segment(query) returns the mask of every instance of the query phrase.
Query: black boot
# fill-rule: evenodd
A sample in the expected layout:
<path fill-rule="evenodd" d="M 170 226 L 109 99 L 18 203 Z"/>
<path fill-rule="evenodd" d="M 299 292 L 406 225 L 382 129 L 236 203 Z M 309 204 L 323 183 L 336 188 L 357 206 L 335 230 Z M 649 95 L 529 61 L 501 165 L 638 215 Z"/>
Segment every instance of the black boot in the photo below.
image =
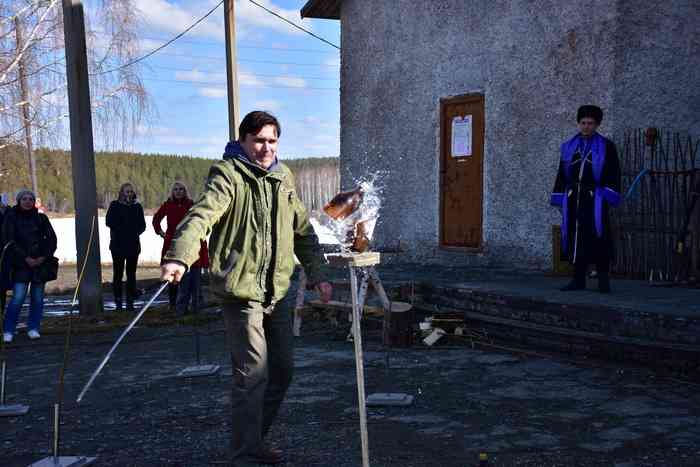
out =
<path fill-rule="evenodd" d="M 575 264 L 575 270 L 573 279 L 565 286 L 560 289 L 562 291 L 569 291 L 584 290 L 586 287 L 586 275 L 587 265 Z"/>
<path fill-rule="evenodd" d="M 560 287 L 560 291 L 570 291 L 583 290 L 586 288 L 585 281 L 583 282 L 579 281 L 578 279 L 574 278 L 565 286 L 561 288 Z"/>
<path fill-rule="evenodd" d="M 608 272 L 602 272 L 598 271 L 598 286 L 599 292 L 604 293 L 611 293 L 610 281 Z"/>
<path fill-rule="evenodd" d="M 116 281 L 116 279 L 113 283 L 113 294 L 116 307 L 116 312 L 122 312 L 123 310 L 122 300 L 123 286 L 121 281 Z"/>
<path fill-rule="evenodd" d="M 126 311 L 129 312 L 134 312 L 135 310 L 133 300 L 127 299 Z"/>

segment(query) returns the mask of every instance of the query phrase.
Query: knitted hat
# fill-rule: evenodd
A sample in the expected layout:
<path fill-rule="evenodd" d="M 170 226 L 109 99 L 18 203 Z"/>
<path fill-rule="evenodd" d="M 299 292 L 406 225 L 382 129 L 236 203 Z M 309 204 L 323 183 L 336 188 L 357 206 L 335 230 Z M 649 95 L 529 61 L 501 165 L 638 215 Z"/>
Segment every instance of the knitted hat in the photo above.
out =
<path fill-rule="evenodd" d="M 16 201 L 19 205 L 20 200 L 25 196 L 27 195 L 31 196 L 36 202 L 36 197 L 34 193 L 30 190 L 26 189 L 19 191 L 16 196 Z"/>

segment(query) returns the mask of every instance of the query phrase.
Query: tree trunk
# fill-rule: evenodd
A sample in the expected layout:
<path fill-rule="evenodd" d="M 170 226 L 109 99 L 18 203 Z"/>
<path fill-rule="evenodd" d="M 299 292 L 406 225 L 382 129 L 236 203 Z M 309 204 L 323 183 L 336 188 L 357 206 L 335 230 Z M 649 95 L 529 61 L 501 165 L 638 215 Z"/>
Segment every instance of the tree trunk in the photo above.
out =
<path fill-rule="evenodd" d="M 22 104 L 22 125 L 24 128 L 26 149 L 27 153 L 32 190 L 36 196 L 39 196 L 38 191 L 38 186 L 36 172 L 36 162 L 33 150 L 31 123 L 29 109 L 29 93 L 26 78 L 25 57 L 21 56 L 18 63 L 18 70 Z M 14 20 L 15 26 L 17 54 L 20 54 L 24 47 L 21 25 L 20 19 L 16 16 Z"/>

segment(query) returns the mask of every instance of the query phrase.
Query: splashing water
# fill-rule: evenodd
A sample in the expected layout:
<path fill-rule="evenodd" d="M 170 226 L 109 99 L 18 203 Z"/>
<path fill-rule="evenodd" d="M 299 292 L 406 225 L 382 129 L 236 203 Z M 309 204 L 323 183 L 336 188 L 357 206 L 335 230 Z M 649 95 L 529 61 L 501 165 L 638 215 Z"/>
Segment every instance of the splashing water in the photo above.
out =
<path fill-rule="evenodd" d="M 350 251 L 354 238 L 357 224 L 363 223 L 365 234 L 368 240 L 372 240 L 374 230 L 378 221 L 383 188 L 382 180 L 384 173 L 376 173 L 365 179 L 355 179 L 355 185 L 360 187 L 363 193 L 362 201 L 356 211 L 347 217 L 341 220 L 335 220 L 324 214 L 322 217 L 322 224 L 332 231 L 340 246 L 343 251 Z"/>

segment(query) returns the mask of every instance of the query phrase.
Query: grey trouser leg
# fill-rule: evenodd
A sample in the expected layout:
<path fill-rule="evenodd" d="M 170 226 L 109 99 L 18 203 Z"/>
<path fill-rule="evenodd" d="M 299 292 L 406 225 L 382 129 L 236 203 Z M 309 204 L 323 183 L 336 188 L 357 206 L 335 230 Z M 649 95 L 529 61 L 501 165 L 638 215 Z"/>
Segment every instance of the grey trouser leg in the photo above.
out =
<path fill-rule="evenodd" d="M 263 439 L 275 417 L 291 380 L 293 368 L 291 314 L 283 308 L 273 312 L 270 307 L 264 308 L 260 303 L 250 302 L 224 304 L 224 315 L 227 332 L 227 338 L 231 353 L 233 377 L 231 402 L 232 406 L 232 426 L 231 457 L 233 463 L 255 453 L 261 448 Z"/>

